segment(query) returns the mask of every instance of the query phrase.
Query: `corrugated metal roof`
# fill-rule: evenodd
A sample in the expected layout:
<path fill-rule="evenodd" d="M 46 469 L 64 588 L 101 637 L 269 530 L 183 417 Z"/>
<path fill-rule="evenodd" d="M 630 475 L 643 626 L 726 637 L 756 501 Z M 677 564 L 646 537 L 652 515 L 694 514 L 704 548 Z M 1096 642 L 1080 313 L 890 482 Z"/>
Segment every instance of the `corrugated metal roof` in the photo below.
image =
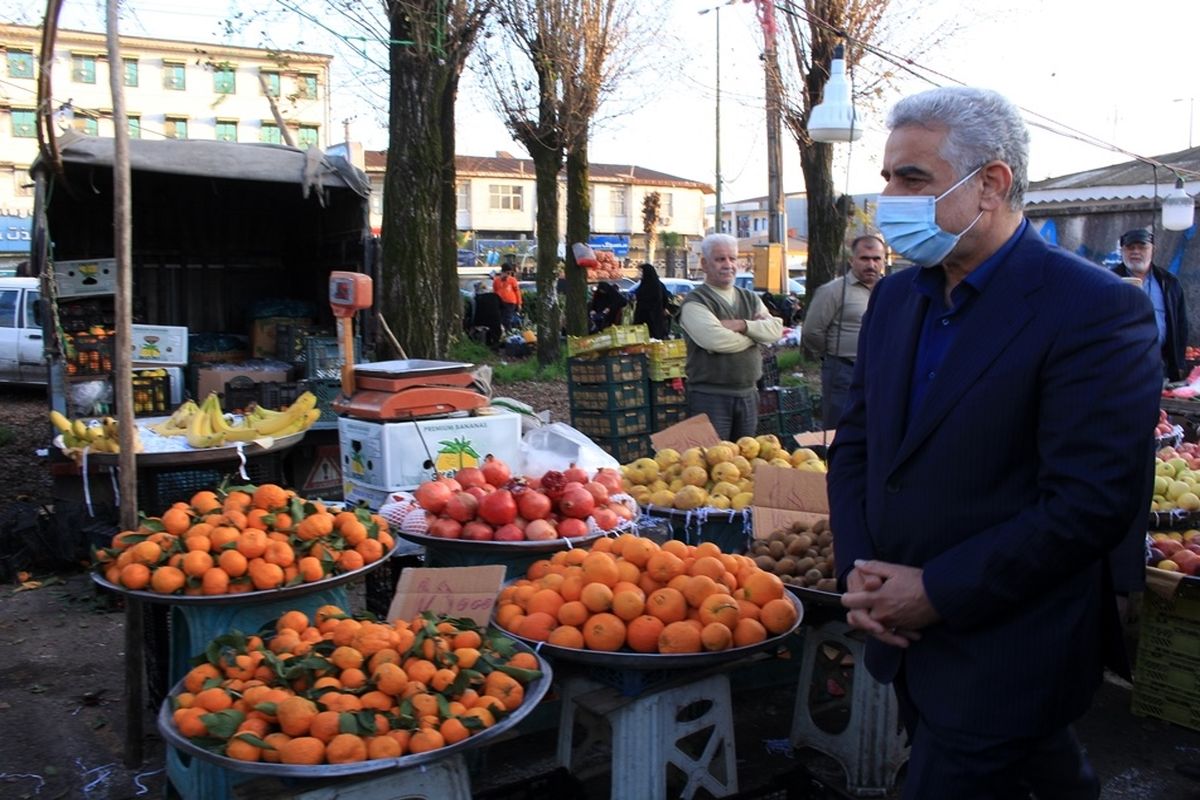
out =
<path fill-rule="evenodd" d="M 636 183 L 640 185 L 688 188 L 695 188 L 707 194 L 715 194 L 714 189 L 709 184 L 663 173 L 634 165 L 622 165 L 591 163 L 589 167 L 589 179 L 594 183 Z M 534 180 L 535 174 L 533 160 L 506 156 L 493 157 L 458 155 L 456 159 L 456 173 L 461 176 L 518 178 Z M 386 168 L 386 151 L 364 151 L 364 162 L 368 172 L 381 171 Z"/>
<path fill-rule="evenodd" d="M 1130 160 L 1118 164 L 1082 171 L 1031 183 L 1026 196 L 1027 203 L 1056 202 L 1076 200 L 1104 200 L 1153 198 L 1156 178 L 1159 197 L 1173 188 L 1175 177 L 1171 170 L 1138 160 Z M 1200 173 L 1200 146 L 1154 157 L 1154 161 L 1194 173 Z M 1195 192 L 1200 183 L 1192 179 L 1186 185 L 1190 194 Z"/>

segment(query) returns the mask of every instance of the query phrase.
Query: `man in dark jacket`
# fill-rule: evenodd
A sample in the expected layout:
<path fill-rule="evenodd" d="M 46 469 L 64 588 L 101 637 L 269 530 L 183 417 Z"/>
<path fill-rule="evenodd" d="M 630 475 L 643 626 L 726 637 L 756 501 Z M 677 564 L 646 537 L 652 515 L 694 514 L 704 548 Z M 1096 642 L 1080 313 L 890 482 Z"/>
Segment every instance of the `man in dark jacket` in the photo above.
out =
<path fill-rule="evenodd" d="M 1185 352 L 1188 336 L 1188 320 L 1184 295 L 1180 282 L 1175 276 L 1153 263 L 1153 235 L 1150 230 L 1138 228 L 1126 232 L 1119 239 L 1123 263 L 1113 270 L 1119 276 L 1138 278 L 1154 306 L 1165 377 L 1173 382 L 1186 377 Z"/>

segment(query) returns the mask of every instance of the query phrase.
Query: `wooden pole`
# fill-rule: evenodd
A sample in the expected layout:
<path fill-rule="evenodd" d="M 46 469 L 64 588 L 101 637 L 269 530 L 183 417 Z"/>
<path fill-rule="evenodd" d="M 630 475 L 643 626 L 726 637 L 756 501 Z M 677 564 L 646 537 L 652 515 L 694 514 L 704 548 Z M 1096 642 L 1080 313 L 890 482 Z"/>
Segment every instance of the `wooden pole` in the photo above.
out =
<path fill-rule="evenodd" d="M 136 453 L 135 444 L 136 423 L 133 409 L 131 329 L 132 303 L 130 166 L 128 126 L 123 91 L 123 75 L 118 24 L 118 0 L 106 0 L 107 44 L 114 131 L 113 185 L 113 243 L 117 273 L 115 303 L 115 345 L 113 378 L 118 421 L 120 450 L 119 457 L 120 524 L 123 530 L 134 530 L 137 525 Z M 143 609 L 140 601 L 127 597 L 125 607 L 126 738 L 125 763 L 131 768 L 143 761 Z"/>

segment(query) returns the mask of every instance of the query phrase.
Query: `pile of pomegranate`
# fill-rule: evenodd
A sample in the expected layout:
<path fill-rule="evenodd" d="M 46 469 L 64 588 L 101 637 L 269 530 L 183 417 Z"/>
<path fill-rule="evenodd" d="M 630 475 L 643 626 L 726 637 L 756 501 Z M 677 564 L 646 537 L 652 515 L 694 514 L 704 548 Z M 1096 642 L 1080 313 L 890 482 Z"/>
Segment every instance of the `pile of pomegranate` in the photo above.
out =
<path fill-rule="evenodd" d="M 421 484 L 415 492 L 415 501 L 425 513 L 424 521 L 427 535 L 440 538 L 482 541 L 533 541 L 581 537 L 595 532 L 616 530 L 634 519 L 636 506 L 623 493 L 621 474 L 615 469 L 601 469 L 594 474 L 573 465 L 565 471 L 549 471 L 539 477 L 513 477 L 505 462 L 490 456 L 478 467 L 461 468 L 451 477 L 443 477 Z"/>

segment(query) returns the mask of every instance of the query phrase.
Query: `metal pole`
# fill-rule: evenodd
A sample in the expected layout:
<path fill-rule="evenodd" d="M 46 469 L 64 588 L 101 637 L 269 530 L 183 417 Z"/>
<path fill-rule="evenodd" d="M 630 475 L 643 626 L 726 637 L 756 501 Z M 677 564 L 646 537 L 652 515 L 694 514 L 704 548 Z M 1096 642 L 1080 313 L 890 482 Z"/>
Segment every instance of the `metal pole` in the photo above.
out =
<path fill-rule="evenodd" d="M 781 90 L 776 45 L 776 31 L 774 17 L 774 5 L 772 0 L 758 0 L 759 15 L 764 34 L 765 96 L 767 131 L 768 179 L 768 244 L 780 244 L 783 249 L 781 257 L 786 263 L 786 218 L 782 185 Z M 786 291 L 786 271 L 780 263 L 781 280 L 778 289 Z"/>
<path fill-rule="evenodd" d="M 721 108 L 720 104 L 721 96 L 720 76 L 721 72 L 720 8 L 716 7 L 716 92 L 715 115 L 715 214 L 715 232 L 719 233 L 723 231 L 721 155 Z"/>
<path fill-rule="evenodd" d="M 114 253 L 117 269 L 115 304 L 116 329 L 113 379 L 117 408 L 120 450 L 119 456 L 120 524 L 124 530 L 137 528 L 137 509 L 135 431 L 132 384 L 131 315 L 132 305 L 129 137 L 123 91 L 123 76 L 118 26 L 118 0 L 107 0 L 107 43 L 114 126 L 113 202 Z M 126 737 L 125 764 L 132 768 L 142 762 L 143 727 L 142 722 L 143 611 L 141 602 L 127 597 L 125 605 Z"/>

